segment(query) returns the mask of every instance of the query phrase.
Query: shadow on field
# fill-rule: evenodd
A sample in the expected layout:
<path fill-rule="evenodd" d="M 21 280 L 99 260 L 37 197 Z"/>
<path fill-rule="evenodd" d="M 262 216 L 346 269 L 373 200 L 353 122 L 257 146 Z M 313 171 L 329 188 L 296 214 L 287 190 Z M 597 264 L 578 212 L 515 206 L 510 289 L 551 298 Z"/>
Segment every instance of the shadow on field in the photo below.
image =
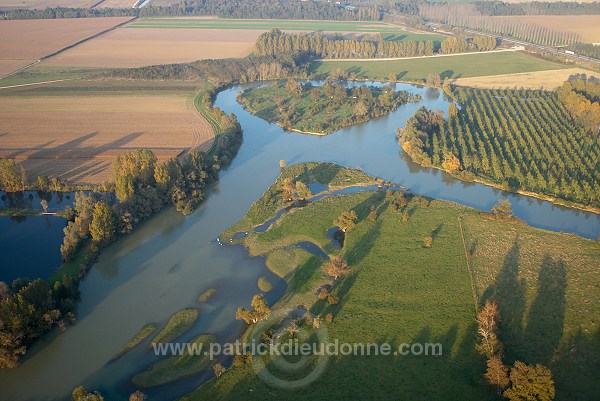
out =
<path fill-rule="evenodd" d="M 27 165 L 29 171 L 34 171 L 45 175 L 58 176 L 63 180 L 75 180 L 80 179 L 85 176 L 89 176 L 101 173 L 107 168 L 107 164 L 101 161 L 108 161 L 113 159 L 116 153 L 120 153 L 126 145 L 130 143 L 142 135 L 142 132 L 135 132 L 124 136 L 116 140 L 97 146 L 85 145 L 85 142 L 97 136 L 97 132 L 93 132 L 82 136 L 55 147 L 49 147 L 50 143 L 44 144 L 42 148 L 33 149 L 33 153 L 26 157 Z M 98 159 L 98 163 L 91 163 L 94 159 Z M 37 177 L 29 177 L 31 181 Z M 22 150 L 27 153 L 27 148 Z"/>

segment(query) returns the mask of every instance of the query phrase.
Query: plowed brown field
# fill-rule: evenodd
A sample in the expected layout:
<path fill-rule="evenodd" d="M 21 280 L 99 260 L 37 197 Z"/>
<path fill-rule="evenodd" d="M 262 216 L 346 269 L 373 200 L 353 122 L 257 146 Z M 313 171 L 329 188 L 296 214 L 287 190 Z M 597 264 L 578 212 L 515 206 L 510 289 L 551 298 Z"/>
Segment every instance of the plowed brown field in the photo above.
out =
<path fill-rule="evenodd" d="M 192 147 L 207 151 L 211 144 L 213 135 L 209 124 L 194 110 L 192 96 L 170 94 L 156 95 L 147 95 L 140 96 L 128 95 L 78 96 L 70 95 L 60 96 L 18 97 L 10 96 L 0 97 L 0 157 L 14 158 L 23 163 L 31 180 L 40 175 L 57 176 L 72 183 L 94 183 L 109 180 L 111 172 L 110 165 L 116 156 L 128 150 L 144 148 L 153 150 L 161 161 L 179 155 Z"/>
<path fill-rule="evenodd" d="M 84 18 L 41 20 L 18 20 L 0 21 L 0 77 L 18 69 L 34 61 L 94 35 L 131 19 L 131 17 L 111 17 L 109 18 Z"/>
<path fill-rule="evenodd" d="M 248 55 L 252 50 L 256 39 L 262 31 L 258 30 L 233 30 L 172 28 L 154 29 L 134 29 L 120 28 L 92 40 L 81 44 L 43 62 L 43 65 L 87 67 L 137 67 L 150 65 L 189 62 L 201 59 L 240 57 Z"/>

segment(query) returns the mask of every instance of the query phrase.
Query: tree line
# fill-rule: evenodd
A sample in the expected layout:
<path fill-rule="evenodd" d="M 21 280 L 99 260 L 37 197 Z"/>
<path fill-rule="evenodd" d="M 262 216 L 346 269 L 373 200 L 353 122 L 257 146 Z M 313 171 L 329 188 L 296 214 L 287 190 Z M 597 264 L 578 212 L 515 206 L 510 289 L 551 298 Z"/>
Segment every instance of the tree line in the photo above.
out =
<path fill-rule="evenodd" d="M 193 150 L 182 160 L 173 157 L 161 164 L 157 164 L 157 159 L 153 152 L 146 149 L 132 150 L 117 158 L 113 164 L 116 196 L 119 202 L 111 207 L 103 201 L 95 201 L 92 196 L 78 193 L 76 197 L 75 207 L 70 220 L 64 230 L 65 234 L 61 251 L 64 261 L 68 262 L 88 239 L 91 239 L 91 255 L 95 256 L 100 248 L 116 239 L 118 235 L 128 234 L 142 220 L 166 206 L 171 205 L 185 215 L 192 213 L 204 198 L 203 190 L 207 184 L 217 179 L 219 170 L 230 163 L 239 148 L 242 139 L 240 126 L 234 115 L 222 114 L 220 122 L 221 132 L 217 137 L 214 151 L 208 154 Z"/>
<path fill-rule="evenodd" d="M 554 30 L 532 23 L 510 19 L 497 18 L 483 14 L 473 3 L 425 3 L 420 6 L 420 15 L 426 19 L 439 22 L 453 26 L 478 30 L 527 41 L 535 44 L 556 46 L 559 45 L 567 45 L 582 41 L 579 33 Z"/>
<path fill-rule="evenodd" d="M 285 33 L 277 28 L 259 35 L 255 44 L 255 53 L 259 55 L 277 56 L 298 53 L 309 53 L 312 57 L 327 58 L 384 58 L 418 56 L 430 56 L 438 53 L 445 54 L 450 54 L 468 51 L 481 51 L 494 49 L 497 44 L 495 39 L 487 36 L 474 36 L 469 38 L 457 37 L 450 37 L 441 42 L 427 41 L 386 41 L 380 33 L 375 38 L 355 39 L 349 39 L 339 35 L 329 37 L 321 33 L 303 33 L 293 34 Z"/>
<path fill-rule="evenodd" d="M 171 16 L 204 15 L 216 16 L 224 18 L 257 19 L 284 19 L 317 20 L 377 21 L 381 19 L 381 12 L 378 6 L 368 7 L 359 7 L 352 9 L 341 7 L 329 2 L 315 1 L 258 0 L 184 0 L 170 6 L 158 6 L 148 5 L 141 8 L 108 8 L 104 9 L 90 8 L 48 8 L 41 10 L 12 10 L 4 13 L 4 19 L 80 18 L 118 16 Z"/>
<path fill-rule="evenodd" d="M 499 338 L 499 324 L 501 317 L 497 301 L 488 299 L 477 315 L 477 324 L 478 342 L 475 349 L 486 358 L 487 369 L 484 375 L 486 382 L 505 398 L 511 401 L 520 401 L 531 400 L 550 401 L 554 399 L 555 389 L 552 373 L 546 366 L 539 364 L 529 365 L 517 360 L 511 368 L 503 363 L 505 359 L 503 345 Z"/>
<path fill-rule="evenodd" d="M 114 69 L 106 75 L 115 78 L 162 80 L 169 79 L 191 80 L 206 79 L 217 86 L 224 84 L 253 82 L 259 80 L 265 80 L 286 78 L 292 75 L 305 75 L 311 60 L 307 54 L 288 54 L 275 57 L 268 55 L 251 55 L 243 58 L 229 59 L 200 60 L 192 63 L 172 64 L 133 68 Z"/>
<path fill-rule="evenodd" d="M 422 165 L 439 167 L 469 181 L 478 176 L 507 190 L 527 190 L 595 207 L 600 206 L 600 144 L 596 135 L 592 135 L 580 124 L 572 119 L 556 92 L 537 90 L 482 90 L 462 88 L 455 90 L 455 95 L 463 106 L 459 111 L 455 104 L 450 105 L 447 120 L 441 111 L 421 108 L 407 122 L 405 128 L 398 130 L 398 137 L 404 151 L 416 162 Z"/>
<path fill-rule="evenodd" d="M 496 16 L 527 15 L 591 15 L 600 14 L 600 2 L 591 2 L 587 3 L 583 2 L 559 1 L 555 2 L 541 2 L 537 1 L 529 2 L 521 2 L 517 3 L 513 2 L 491 1 L 476 1 L 474 4 L 477 10 L 485 15 Z"/>
<path fill-rule="evenodd" d="M 600 59 L 600 46 L 588 43 L 575 43 L 568 46 L 568 50 L 575 52 L 577 54 L 597 59 Z"/>
<path fill-rule="evenodd" d="M 17 279 L 9 286 L 0 281 L 0 368 L 12 368 L 18 365 L 19 361 L 33 342 L 56 326 L 63 328 L 74 320 L 73 306 L 79 295 L 75 281 L 82 277 L 97 255 L 100 249 L 119 237 L 128 233 L 143 219 L 169 205 L 173 205 L 184 214 L 190 214 L 204 198 L 203 190 L 208 183 L 217 179 L 219 170 L 230 163 L 239 148 L 242 138 L 240 125 L 234 115 L 228 115 L 211 105 L 210 109 L 220 126 L 220 132 L 211 151 L 207 153 L 192 151 L 182 159 L 172 158 L 159 165 L 155 156 L 150 150 L 132 150 L 117 158 L 114 163 L 115 187 L 118 203 L 112 204 L 100 199 L 95 193 L 76 192 L 74 208 L 68 207 L 64 214 L 68 221 L 64 231 L 63 243 L 60 248 L 64 262 L 68 262 L 81 250 L 83 257 L 79 272 L 73 276 L 63 275 L 62 280 L 51 283 L 40 279 L 35 280 Z M 6 183 L 6 170 L 10 171 L 9 182 L 16 186 L 21 184 L 15 181 L 21 171 L 13 161 L 2 159 L 0 165 L 2 185 Z"/>
<path fill-rule="evenodd" d="M 569 112 L 573 119 L 583 126 L 590 132 L 596 134 L 600 134 L 600 84 L 596 81 L 589 79 L 584 75 L 579 75 L 565 82 L 557 91 L 558 97 Z"/>

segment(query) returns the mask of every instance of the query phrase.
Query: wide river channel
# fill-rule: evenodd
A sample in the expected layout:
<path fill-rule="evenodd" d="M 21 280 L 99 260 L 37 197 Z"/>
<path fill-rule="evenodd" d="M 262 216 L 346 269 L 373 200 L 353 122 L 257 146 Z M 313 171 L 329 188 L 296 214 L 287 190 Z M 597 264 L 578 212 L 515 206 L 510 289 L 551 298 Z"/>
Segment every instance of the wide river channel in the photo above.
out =
<path fill-rule="evenodd" d="M 77 323 L 62 333 L 53 333 L 30 349 L 30 356 L 17 369 L 0 371 L 0 400 L 67 400 L 73 388 L 82 384 L 88 388 L 100 390 L 107 400 L 126 399 L 134 389 L 130 381 L 133 374 L 145 369 L 156 359 L 145 343 L 116 361 L 109 361 L 141 327 L 150 322 L 165 323 L 174 312 L 186 307 L 199 307 L 200 318 L 192 330 L 179 340 L 185 341 L 201 333 L 213 333 L 222 341 L 238 336 L 242 326 L 235 319 L 235 310 L 242 305 L 248 305 L 252 296 L 259 292 L 256 279 L 265 274 L 276 286 L 266 297 L 272 303 L 282 292 L 286 285 L 267 270 L 261 258 L 250 258 L 240 246 L 222 246 L 216 240 L 220 233 L 242 218 L 250 206 L 273 182 L 279 174 L 279 162 L 282 158 L 291 164 L 308 161 L 327 161 L 353 168 L 360 167 L 367 173 L 404 186 L 416 193 L 452 201 L 487 211 L 501 198 L 511 200 L 515 215 L 535 227 L 573 233 L 589 238 L 596 238 L 600 232 L 600 216 L 558 206 L 528 197 L 510 194 L 479 184 L 461 182 L 438 170 L 418 167 L 405 156 L 395 138 L 395 132 L 421 106 L 446 110 L 450 101 L 436 89 L 397 84 L 395 88 L 421 94 L 422 102 L 404 105 L 389 115 L 321 137 L 287 132 L 248 113 L 236 100 L 236 94 L 244 87 L 237 86 L 223 91 L 217 95 L 216 105 L 228 113 L 235 113 L 243 128 L 244 141 L 231 166 L 220 173 L 220 180 L 208 192 L 207 199 L 193 215 L 185 218 L 172 209 L 166 210 L 147 220 L 130 235 L 107 248 L 80 285 L 82 299 L 77 309 Z M 174 384 L 143 390 L 154 400 L 169 400 L 189 392 L 206 378 L 194 377 Z M 197 304 L 198 295 L 208 288 L 217 288 L 217 293 L 207 303 Z"/>

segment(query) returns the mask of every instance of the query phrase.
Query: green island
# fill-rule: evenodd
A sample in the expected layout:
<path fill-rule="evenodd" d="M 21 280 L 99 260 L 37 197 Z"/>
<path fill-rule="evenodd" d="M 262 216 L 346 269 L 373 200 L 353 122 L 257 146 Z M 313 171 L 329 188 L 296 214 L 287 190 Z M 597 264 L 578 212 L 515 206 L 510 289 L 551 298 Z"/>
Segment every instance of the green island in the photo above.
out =
<path fill-rule="evenodd" d="M 497 303 L 501 317 L 498 330 L 503 349 L 502 362 L 510 367 L 518 361 L 546 366 L 552 371 L 557 399 L 591 398 L 600 388 L 592 378 L 593 367 L 600 356 L 599 323 L 600 305 L 593 301 L 600 296 L 600 273 L 593 267 L 600 256 L 600 244 L 577 236 L 533 228 L 512 216 L 509 203 L 502 201 L 492 214 L 449 202 L 415 195 L 405 191 L 380 189 L 327 197 L 290 210 L 265 232 L 251 232 L 240 241 L 254 255 L 264 255 L 268 267 L 287 281 L 287 288 L 280 300 L 271 307 L 273 311 L 301 305 L 325 325 L 331 338 L 350 343 L 389 343 L 397 347 L 399 341 L 442 343 L 443 356 L 332 356 L 323 375 L 310 385 L 297 390 L 272 388 L 259 379 L 250 364 L 236 363 L 221 376 L 208 382 L 182 399 L 187 400 L 220 399 L 235 400 L 304 399 L 387 399 L 390 394 L 410 394 L 411 400 L 449 399 L 497 400 L 496 389 L 483 383 L 487 359 L 478 352 L 483 341 L 479 338 L 476 318 L 492 299 Z M 287 199 L 276 202 L 272 197 L 284 193 L 282 177 L 309 184 L 314 181 L 311 173 L 322 168 L 334 172 L 335 165 L 311 164 L 289 167 L 248 213 L 239 227 L 249 227 L 260 216 L 270 218 Z M 333 244 L 326 232 L 353 212 L 352 224 L 346 224 L 345 239 L 341 250 Z M 330 259 L 326 260 L 292 244 L 309 241 L 321 248 Z M 335 279 L 331 277 L 331 260 L 345 259 L 349 267 Z M 339 175 L 351 175 L 354 171 L 337 166 Z M 283 372 L 282 377 L 292 379 L 290 372 Z M 269 371 L 278 372 L 276 367 L 268 366 Z"/>
<path fill-rule="evenodd" d="M 186 332 L 192 327 L 199 316 L 199 312 L 198 309 L 192 308 L 187 308 L 179 311 L 172 316 L 160 332 L 152 339 L 151 343 L 169 343 Z"/>
<path fill-rule="evenodd" d="M 210 368 L 211 362 L 208 356 L 203 354 L 199 355 L 191 354 L 187 352 L 181 355 L 170 356 L 155 363 L 146 370 L 135 375 L 132 380 L 135 385 L 145 388 L 152 387 L 167 383 L 173 382 L 192 375 L 197 374 L 202 371 Z M 197 347 L 197 349 L 214 341 L 214 337 L 210 335 L 200 335 L 189 342 L 190 347 Z"/>
<path fill-rule="evenodd" d="M 217 290 L 213 288 L 209 288 L 199 295 L 198 300 L 198 302 L 202 303 L 207 301 L 215 294 Z"/>
<path fill-rule="evenodd" d="M 263 276 L 261 276 L 258 280 L 258 287 L 261 291 L 266 293 L 270 291 L 274 288 L 273 287 L 272 283 L 269 281 L 267 277 Z"/>
<path fill-rule="evenodd" d="M 112 358 L 114 360 L 119 358 L 124 355 L 131 350 L 136 347 L 147 338 L 156 330 L 158 326 L 154 322 L 146 325 L 136 333 L 128 343 Z"/>
<path fill-rule="evenodd" d="M 600 144 L 597 134 L 600 123 L 600 103 L 594 95 L 600 91 L 600 85 L 580 77 L 554 91 L 523 89 L 485 89 L 453 88 L 453 95 L 461 105 L 460 109 L 451 104 L 447 120 L 441 111 L 421 108 L 407 122 L 404 128 L 398 130 L 398 137 L 404 151 L 416 162 L 427 167 L 431 166 L 445 170 L 462 179 L 473 181 L 477 180 L 510 191 L 524 193 L 569 206 L 600 213 Z"/>
<path fill-rule="evenodd" d="M 313 86 L 309 83 L 302 84 L 290 79 L 286 83 L 247 89 L 238 98 L 245 108 L 262 119 L 276 123 L 285 129 L 309 134 L 322 135 L 328 134 L 347 126 L 364 122 L 374 118 L 388 114 L 407 102 L 415 102 L 420 100 L 420 96 L 410 94 L 406 91 L 396 92 L 390 85 L 379 88 L 363 86 L 348 89 L 345 85 L 327 81 L 323 86 Z"/>

